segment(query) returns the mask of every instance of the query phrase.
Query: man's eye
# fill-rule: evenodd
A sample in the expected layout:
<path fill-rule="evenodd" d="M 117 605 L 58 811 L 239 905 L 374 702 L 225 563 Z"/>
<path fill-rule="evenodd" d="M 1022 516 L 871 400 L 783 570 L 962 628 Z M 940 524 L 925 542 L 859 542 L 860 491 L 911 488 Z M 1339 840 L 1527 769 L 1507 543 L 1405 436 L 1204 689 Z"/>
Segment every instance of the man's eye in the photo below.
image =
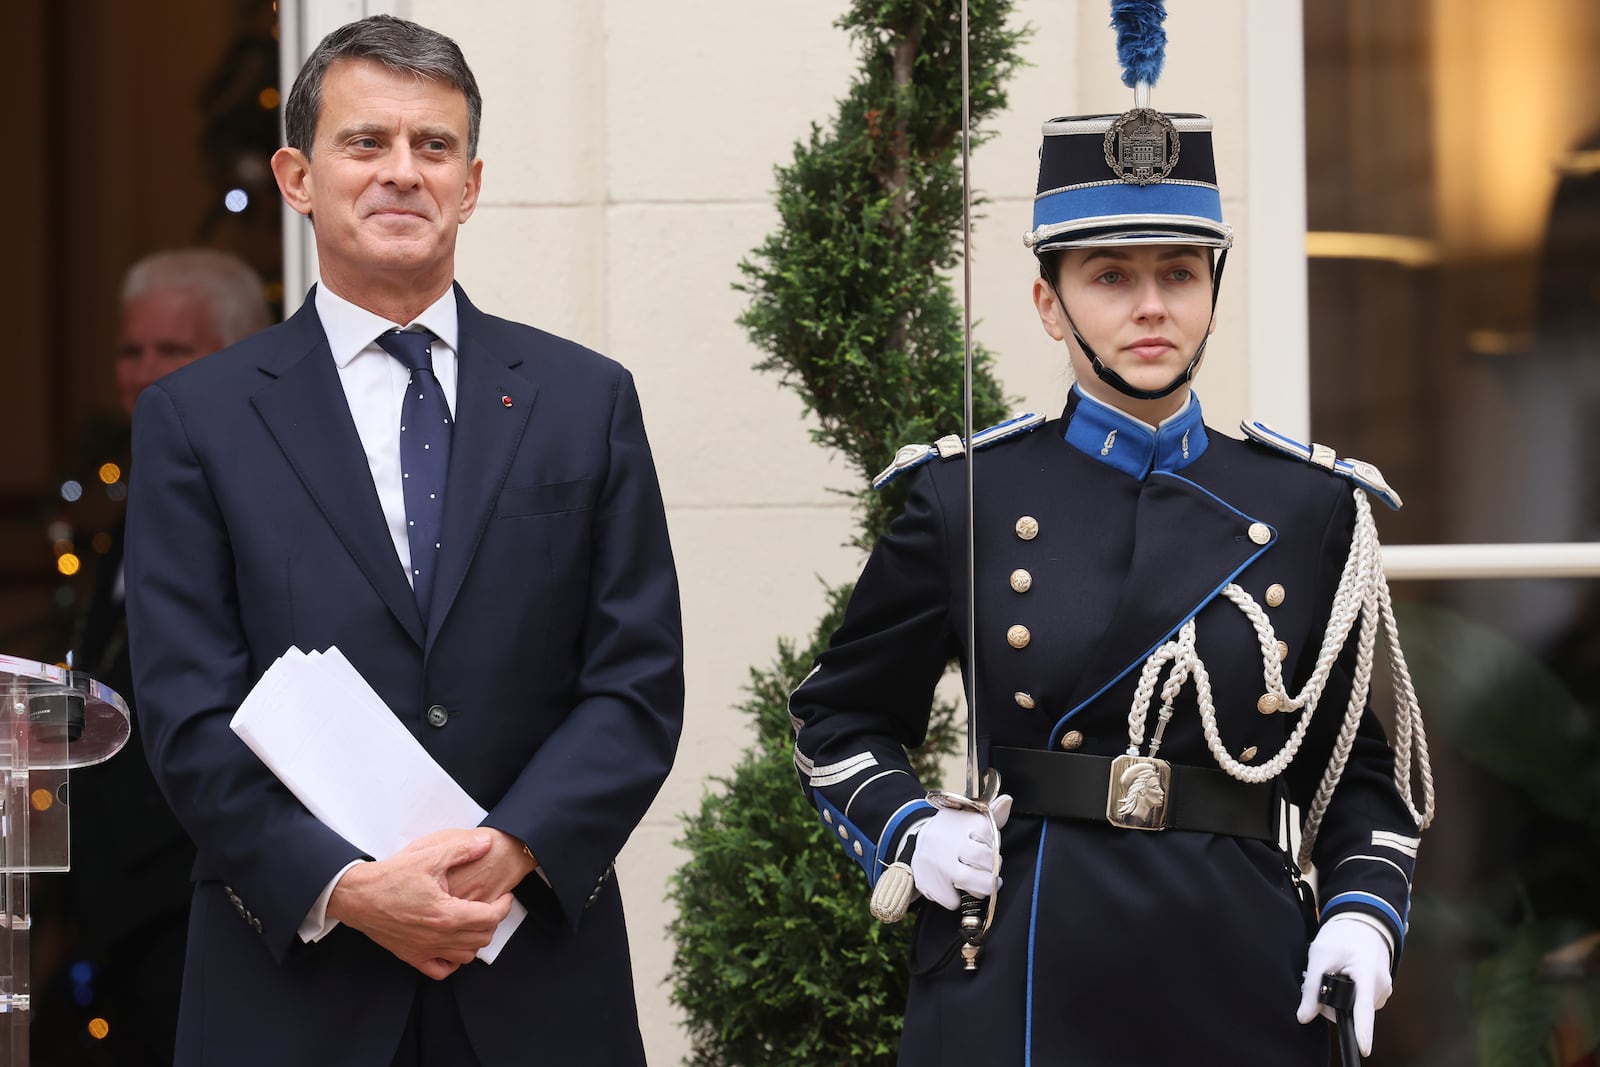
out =
<path fill-rule="evenodd" d="M 1113 284 L 1122 280 L 1123 274 L 1119 271 L 1112 270 L 1106 271 L 1099 275 L 1097 280 L 1106 284 Z"/>
<path fill-rule="evenodd" d="M 1172 278 L 1177 281 L 1185 281 L 1190 280 L 1194 277 L 1194 273 L 1187 268 L 1176 268 L 1172 273 Z"/>

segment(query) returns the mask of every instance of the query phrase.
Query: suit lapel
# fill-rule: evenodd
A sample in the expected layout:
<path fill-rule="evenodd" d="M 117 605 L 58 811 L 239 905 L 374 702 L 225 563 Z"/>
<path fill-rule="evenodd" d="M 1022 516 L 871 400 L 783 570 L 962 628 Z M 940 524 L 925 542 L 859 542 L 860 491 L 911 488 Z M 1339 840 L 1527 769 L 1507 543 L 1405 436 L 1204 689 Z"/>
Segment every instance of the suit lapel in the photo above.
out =
<path fill-rule="evenodd" d="M 427 632 L 429 646 L 451 609 L 505 481 L 534 404 L 537 387 L 516 370 L 524 359 L 490 317 L 479 312 L 456 286 L 460 329 L 455 417 L 439 563 Z"/>
<path fill-rule="evenodd" d="M 420 647 L 425 635 L 413 593 L 403 574 L 341 382 L 310 297 L 286 325 L 290 332 L 288 340 L 260 369 L 275 379 L 251 398 L 254 405 L 296 473 L 348 552 L 395 616 Z"/>
<path fill-rule="evenodd" d="M 1171 637 L 1185 622 L 1270 546 L 1254 543 L 1248 534 L 1253 520 L 1184 477 L 1152 473 L 1140 499 L 1135 529 L 1135 548 L 1122 594 L 1107 630 L 1087 660 L 1091 666 L 1080 675 L 1063 722 L 1131 670 L 1141 665 L 1155 647 Z"/>

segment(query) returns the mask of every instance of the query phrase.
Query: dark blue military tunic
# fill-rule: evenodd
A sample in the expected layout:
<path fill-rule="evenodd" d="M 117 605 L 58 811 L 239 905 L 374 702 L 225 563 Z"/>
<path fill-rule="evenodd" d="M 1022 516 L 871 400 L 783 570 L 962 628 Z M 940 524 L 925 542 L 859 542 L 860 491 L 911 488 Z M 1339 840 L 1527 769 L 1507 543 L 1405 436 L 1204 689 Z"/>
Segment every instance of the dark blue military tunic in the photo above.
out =
<path fill-rule="evenodd" d="M 1192 618 L 1211 683 L 1222 742 L 1241 761 L 1258 767 L 1282 749 L 1299 713 L 1262 713 L 1263 652 L 1252 624 L 1220 592 L 1234 581 L 1264 606 L 1281 647 L 1287 692 L 1298 694 L 1316 662 L 1357 514 L 1351 480 L 1204 427 L 1197 399 L 1157 431 L 1075 391 L 1062 418 L 976 456 L 977 655 L 980 750 L 986 761 L 996 746 L 1117 756 L 1127 750 L 1129 709 L 1146 658 Z M 920 906 L 900 1063 L 916 1067 L 1010 1065 L 1323 1064 L 1328 1048 L 1325 1028 L 1294 1019 L 1307 946 L 1318 919 L 1297 893 L 1289 857 L 1269 841 L 1187 830 L 1141 832 L 1090 818 L 1041 817 L 1020 800 L 1002 838 L 1003 880 L 997 914 L 976 974 L 961 970 L 955 914 L 930 904 Z M 952 657 L 972 663 L 966 643 L 965 459 L 915 469 L 907 509 L 875 547 L 832 644 L 792 699 L 800 780 L 837 839 L 875 882 L 910 827 L 931 812 L 902 751 L 925 737 L 933 688 Z M 1418 830 L 1393 783 L 1393 758 L 1377 718 L 1368 710 L 1316 841 L 1322 918 L 1352 910 L 1377 921 L 1400 953 Z M 1322 696 L 1306 741 L 1278 785 L 1304 811 L 1322 778 L 1347 704 L 1355 642 L 1352 636 Z M 1175 764 L 1218 769 L 1205 743 L 1192 681 L 1180 695 L 1159 755 Z M 1158 694 L 1144 735 L 1154 732 Z"/>

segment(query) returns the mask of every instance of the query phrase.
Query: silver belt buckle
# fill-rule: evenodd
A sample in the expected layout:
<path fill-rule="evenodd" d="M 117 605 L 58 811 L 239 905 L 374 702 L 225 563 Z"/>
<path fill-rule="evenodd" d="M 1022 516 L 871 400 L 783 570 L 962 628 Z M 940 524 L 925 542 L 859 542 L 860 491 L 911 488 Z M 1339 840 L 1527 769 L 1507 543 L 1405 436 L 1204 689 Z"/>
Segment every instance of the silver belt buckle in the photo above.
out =
<path fill-rule="evenodd" d="M 1111 824 L 1120 828 L 1157 831 L 1165 829 L 1171 800 L 1171 765 L 1162 759 L 1124 754 L 1113 761 L 1109 777 L 1106 816 Z"/>

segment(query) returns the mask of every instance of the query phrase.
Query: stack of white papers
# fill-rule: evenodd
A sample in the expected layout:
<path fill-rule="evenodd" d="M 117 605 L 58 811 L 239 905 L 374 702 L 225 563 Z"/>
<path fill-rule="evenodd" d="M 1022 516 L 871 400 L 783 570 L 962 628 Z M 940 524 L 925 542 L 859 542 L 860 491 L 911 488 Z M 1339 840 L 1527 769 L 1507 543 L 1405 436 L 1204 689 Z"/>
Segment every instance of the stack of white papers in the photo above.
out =
<path fill-rule="evenodd" d="M 426 751 L 336 647 L 307 654 L 293 646 L 264 673 L 231 720 L 230 727 L 319 820 L 366 853 L 381 861 L 413 840 L 442 829 L 476 827 L 487 814 Z M 479 958 L 490 964 L 528 912 L 516 900 Z"/>

